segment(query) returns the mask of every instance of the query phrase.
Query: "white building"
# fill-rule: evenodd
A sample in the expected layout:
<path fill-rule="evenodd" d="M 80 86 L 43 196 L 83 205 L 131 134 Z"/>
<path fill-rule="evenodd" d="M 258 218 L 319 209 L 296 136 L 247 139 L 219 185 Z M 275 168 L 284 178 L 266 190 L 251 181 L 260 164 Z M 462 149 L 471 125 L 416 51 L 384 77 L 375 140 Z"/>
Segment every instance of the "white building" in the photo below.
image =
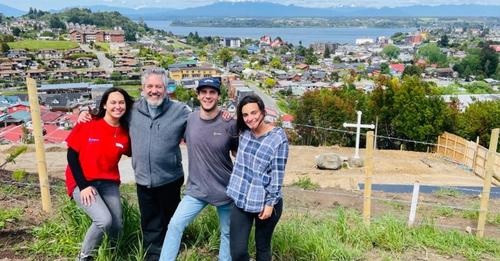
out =
<path fill-rule="evenodd" d="M 358 45 L 372 44 L 374 43 L 374 39 L 370 38 L 359 38 L 355 40 L 355 44 Z"/>
<path fill-rule="evenodd" d="M 241 46 L 241 39 L 236 37 L 224 37 L 226 38 L 221 38 L 220 43 L 223 47 L 236 48 L 240 48 Z"/>

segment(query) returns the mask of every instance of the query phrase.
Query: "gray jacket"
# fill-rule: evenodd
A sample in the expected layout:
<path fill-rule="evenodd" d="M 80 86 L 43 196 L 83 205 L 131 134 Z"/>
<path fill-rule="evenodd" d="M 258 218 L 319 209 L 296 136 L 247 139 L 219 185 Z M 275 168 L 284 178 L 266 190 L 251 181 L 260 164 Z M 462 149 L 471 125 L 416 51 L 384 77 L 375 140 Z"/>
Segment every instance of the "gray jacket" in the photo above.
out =
<path fill-rule="evenodd" d="M 165 100 L 160 107 L 160 113 L 153 118 L 151 117 L 146 100 L 142 98 L 134 104 L 132 112 L 131 110 L 129 131 L 131 140 L 132 154 L 132 164 L 135 174 L 136 183 L 148 187 L 157 187 L 177 180 L 183 176 L 182 159 L 179 145 L 180 141 L 184 134 L 187 120 L 190 110 L 184 103 L 174 102 L 167 98 Z"/>

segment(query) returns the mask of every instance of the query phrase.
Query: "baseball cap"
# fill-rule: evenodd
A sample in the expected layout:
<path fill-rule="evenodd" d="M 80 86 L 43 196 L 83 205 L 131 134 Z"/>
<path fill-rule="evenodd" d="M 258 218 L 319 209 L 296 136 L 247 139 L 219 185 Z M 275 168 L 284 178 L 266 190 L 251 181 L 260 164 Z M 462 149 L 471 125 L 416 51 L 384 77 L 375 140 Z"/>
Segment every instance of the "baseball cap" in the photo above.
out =
<path fill-rule="evenodd" d="M 198 91 L 202 88 L 207 87 L 217 90 L 218 93 L 220 93 L 220 89 L 221 83 L 219 79 L 211 77 L 212 78 L 204 78 L 198 81 L 197 91 Z"/>

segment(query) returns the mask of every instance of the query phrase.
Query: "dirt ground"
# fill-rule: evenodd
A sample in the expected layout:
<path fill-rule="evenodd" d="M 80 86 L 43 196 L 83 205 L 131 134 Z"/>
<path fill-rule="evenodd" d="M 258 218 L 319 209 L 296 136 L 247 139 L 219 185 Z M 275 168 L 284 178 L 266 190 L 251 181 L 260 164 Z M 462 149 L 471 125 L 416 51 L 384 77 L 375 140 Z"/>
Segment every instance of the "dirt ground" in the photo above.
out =
<path fill-rule="evenodd" d="M 373 184 L 413 184 L 416 180 L 423 184 L 458 186 L 482 186 L 483 181 L 461 166 L 443 159 L 435 154 L 418 152 L 387 150 L 375 150 L 374 155 L 374 163 Z M 364 168 L 343 168 L 339 170 L 321 170 L 316 168 L 315 157 L 323 153 L 336 153 L 346 158 L 354 156 L 354 148 L 330 147 L 291 146 L 289 157 L 286 169 L 285 184 L 291 184 L 300 178 L 306 176 L 323 188 L 334 187 L 351 190 L 357 189 L 357 184 L 364 181 Z M 63 178 L 66 165 L 66 150 L 64 144 L 56 145 L 46 145 L 46 161 L 48 174 L 54 177 Z M 5 169 L 10 170 L 23 169 L 29 172 L 37 172 L 35 148 L 31 146 L 27 152 L 18 157 L 15 164 L 8 164 Z M 12 146 L 2 145 L 0 149 L 0 163 L 8 155 L 7 150 Z M 363 158 L 364 150 L 360 149 L 360 157 Z M 181 147 L 185 152 L 185 146 Z"/>
<path fill-rule="evenodd" d="M 315 157 L 322 153 L 337 153 L 344 157 L 351 157 L 354 153 L 353 148 L 292 146 L 286 171 L 284 194 L 286 211 L 283 218 L 297 212 L 318 215 L 340 206 L 357 211 L 361 214 L 363 206 L 363 191 L 359 191 L 357 183 L 364 183 L 364 168 L 343 168 L 337 171 L 316 169 Z M 413 184 L 416 180 L 423 184 L 453 186 L 482 186 L 483 181 L 461 166 L 446 160 L 434 154 L 402 151 L 374 151 L 373 184 Z M 465 232 L 469 227 L 474 234 L 478 219 L 468 214 L 479 205 L 478 195 L 464 195 L 454 196 L 434 194 L 420 194 L 416 223 L 431 219 L 437 226 L 446 229 L 457 229 Z M 9 245 L 32 240 L 29 230 L 35 225 L 39 224 L 48 217 L 39 208 L 40 202 L 36 192 L 38 190 L 36 182 L 30 187 L 26 187 L 26 195 L 19 197 L 0 194 L 0 208 L 20 208 L 24 210 L 23 220 L 10 224 L 0 231 L 0 261 L 23 259 L 18 253 L 10 250 Z M 374 191 L 372 195 L 372 218 L 390 213 L 403 219 L 408 219 L 411 193 L 388 193 Z M 46 154 L 47 169 L 50 177 L 63 179 L 66 166 L 66 150 L 64 145 L 46 145 Z M 6 170 L 23 169 L 32 173 L 37 172 L 34 148 L 30 147 L 27 152 L 16 159 L 16 164 L 6 164 Z M 485 237 L 500 239 L 500 225 L 498 221 L 487 222 Z M 290 185 L 304 177 L 308 177 L 311 181 L 320 185 L 320 189 L 306 190 Z M 500 199 L 490 200 L 489 208 L 500 220 Z M 0 146 L 0 165 L 5 160 L 10 146 Z M 0 173 L 0 181 L 11 180 L 10 174 Z M 401 260 L 408 260 L 430 254 L 417 252 L 409 259 L 402 258 Z M 446 260 L 450 258 L 430 253 L 434 260 Z M 451 209 L 447 214 L 443 216 L 443 208 Z M 378 253 L 373 253 L 376 260 Z M 361 150 L 361 158 L 365 151 Z"/>

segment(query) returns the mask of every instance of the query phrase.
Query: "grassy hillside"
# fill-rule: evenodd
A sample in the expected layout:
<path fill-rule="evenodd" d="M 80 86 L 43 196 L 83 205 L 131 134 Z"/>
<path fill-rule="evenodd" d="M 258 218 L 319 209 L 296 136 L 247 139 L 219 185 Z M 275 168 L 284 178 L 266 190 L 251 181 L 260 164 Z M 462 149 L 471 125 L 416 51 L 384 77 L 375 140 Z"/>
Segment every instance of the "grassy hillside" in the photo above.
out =
<path fill-rule="evenodd" d="M 21 41 L 11 42 L 7 43 L 11 49 L 26 49 L 32 51 L 37 51 L 43 49 L 50 49 L 65 50 L 75 48 L 79 46 L 76 42 L 68 41 L 57 41 L 37 40 L 25 40 Z"/>
<path fill-rule="evenodd" d="M 469 235 L 456 230 L 443 230 L 436 227 L 431 220 L 414 227 L 407 227 L 405 218 L 398 218 L 391 212 L 379 217 L 374 217 L 370 226 L 364 225 L 360 214 L 355 209 L 338 206 L 323 210 L 313 206 L 305 207 L 296 206 L 290 198 L 283 215 L 276 229 L 273 240 L 273 254 L 274 260 L 413 260 L 418 260 L 425 256 L 429 260 L 500 260 L 500 240 L 496 239 L 479 239 L 473 235 Z M 3 232 L 0 236 L 0 256 L 14 258 L 32 258 L 38 260 L 70 259 L 76 256 L 82 239 L 91 220 L 65 194 L 64 186 L 62 180 L 51 180 L 51 190 L 55 204 L 53 215 L 40 214 L 37 175 L 17 174 L 0 171 L 0 228 Z M 143 260 L 144 252 L 140 244 L 141 240 L 135 185 L 121 185 L 124 211 L 124 230 L 116 248 L 112 248 L 106 240 L 99 250 L 97 260 Z M 185 231 L 179 260 L 215 260 L 219 244 L 218 221 L 215 209 L 210 206 Z M 255 255 L 253 235 L 250 240 L 250 254 Z M 294 193 L 285 188 L 285 194 Z"/>

